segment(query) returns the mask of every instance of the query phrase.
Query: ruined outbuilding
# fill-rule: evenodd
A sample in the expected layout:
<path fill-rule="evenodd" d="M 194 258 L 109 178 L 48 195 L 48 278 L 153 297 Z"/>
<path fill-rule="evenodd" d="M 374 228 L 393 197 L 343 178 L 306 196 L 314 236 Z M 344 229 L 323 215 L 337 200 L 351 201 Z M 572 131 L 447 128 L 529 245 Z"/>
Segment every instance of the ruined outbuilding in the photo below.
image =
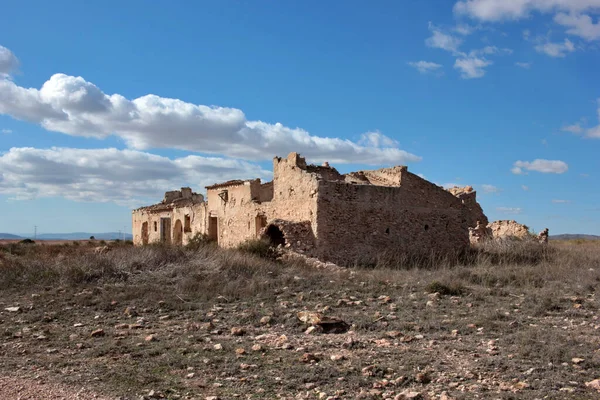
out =
<path fill-rule="evenodd" d="M 230 181 L 206 187 L 207 199 L 188 188 L 166 193 L 162 203 L 134 210 L 132 215 L 134 243 L 138 245 L 156 242 L 184 245 L 197 233 L 205 235 L 224 247 L 234 247 L 249 239 L 266 238 L 274 244 L 308 256 L 343 265 L 372 261 L 385 252 L 406 252 L 426 254 L 459 252 L 469 247 L 469 226 L 475 227 L 477 220 L 487 220 L 476 200 L 476 193 L 470 188 L 446 190 L 408 171 L 407 166 L 400 166 L 342 174 L 326 163 L 321 166 L 309 165 L 296 153 L 290 153 L 287 158 L 275 157 L 273 161 L 273 180 L 263 184 L 260 179 Z"/>

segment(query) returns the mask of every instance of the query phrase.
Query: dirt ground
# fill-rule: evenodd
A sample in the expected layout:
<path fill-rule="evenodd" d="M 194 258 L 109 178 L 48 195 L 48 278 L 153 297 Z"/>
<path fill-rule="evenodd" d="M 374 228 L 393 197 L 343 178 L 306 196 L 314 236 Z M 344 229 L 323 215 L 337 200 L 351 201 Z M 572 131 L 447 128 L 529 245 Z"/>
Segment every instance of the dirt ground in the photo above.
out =
<path fill-rule="evenodd" d="M 94 255 L 81 248 L 38 255 L 29 251 L 0 252 L 0 389 L 5 399 L 138 399 L 142 398 L 201 399 L 360 399 L 599 399 L 594 380 L 600 377 L 600 344 L 597 291 L 600 286 L 600 249 L 596 244 L 556 244 L 556 255 L 529 263 L 505 263 L 494 261 L 477 265 L 405 270 L 376 269 L 318 270 L 299 264 L 277 263 L 243 254 L 212 249 L 190 251 L 156 248 L 118 248 L 104 255 Z M 297 318 L 301 311 L 318 312 L 324 317 L 338 317 L 349 324 L 347 332 L 326 334 Z"/>

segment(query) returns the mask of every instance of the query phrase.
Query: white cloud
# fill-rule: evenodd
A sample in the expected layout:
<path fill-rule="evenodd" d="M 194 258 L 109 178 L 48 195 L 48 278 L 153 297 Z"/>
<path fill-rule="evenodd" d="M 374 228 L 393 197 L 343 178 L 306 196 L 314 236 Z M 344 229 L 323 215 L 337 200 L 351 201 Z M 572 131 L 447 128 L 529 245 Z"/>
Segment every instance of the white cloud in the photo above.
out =
<path fill-rule="evenodd" d="M 513 166 L 511 170 L 514 174 L 521 174 L 526 173 L 523 171 L 535 171 L 543 173 L 551 173 L 560 174 L 564 173 L 568 170 L 568 166 L 565 162 L 558 160 L 553 160 L 537 159 L 531 162 L 523 161 L 516 161 Z"/>
<path fill-rule="evenodd" d="M 532 11 L 545 12 L 564 11 L 572 13 L 581 13 L 587 11 L 600 10 L 600 0 L 460 0 L 454 6 L 454 12 L 458 14 L 463 14 L 479 20 L 488 21 L 515 20 L 528 17 Z"/>
<path fill-rule="evenodd" d="M 561 128 L 562 131 L 578 134 L 582 133 L 583 129 L 580 123 L 575 123 L 577 124 L 568 125 Z"/>
<path fill-rule="evenodd" d="M 484 193 L 498 193 L 502 190 L 494 185 L 486 184 L 481 185 L 481 186 Z"/>
<path fill-rule="evenodd" d="M 515 62 L 515 65 L 521 68 L 526 69 L 530 69 L 532 64 L 531 62 Z"/>
<path fill-rule="evenodd" d="M 578 36 L 587 40 L 592 41 L 600 39 L 600 23 L 594 24 L 591 16 L 584 14 L 576 15 L 578 14 L 571 14 L 559 13 L 554 17 L 554 21 L 559 24 L 569 28 L 566 32 L 572 35 Z"/>
<path fill-rule="evenodd" d="M 420 61 L 416 62 L 408 62 L 408 65 L 416 69 L 421 73 L 424 74 L 437 71 L 438 70 L 443 67 L 442 66 L 442 65 L 432 62 L 424 61 Z"/>
<path fill-rule="evenodd" d="M 16 56 L 8 49 L 0 45 L 0 78 L 7 78 L 11 72 L 17 69 L 19 62 Z"/>
<path fill-rule="evenodd" d="M 212 157 L 190 156 L 173 159 L 134 150 L 55 148 L 47 149 L 25 148 L 12 148 L 7 152 L 0 155 L 0 193 L 12 196 L 17 199 L 26 199 L 44 197 L 62 197 L 77 201 L 114 202 L 131 206 L 158 202 L 166 190 L 188 185 L 197 191 L 204 191 L 204 186 L 231 179 L 257 178 L 271 178 L 271 173 L 254 164 L 242 161 Z"/>
<path fill-rule="evenodd" d="M 338 163 L 379 164 L 404 164 L 420 161 L 420 157 L 400 149 L 395 141 L 393 146 L 388 145 L 393 141 L 379 140 L 377 146 L 372 144 L 363 145 L 347 139 L 315 136 L 300 128 L 290 128 L 278 123 L 273 124 L 261 121 L 249 121 L 240 109 L 213 106 L 197 105 L 180 100 L 160 97 L 152 94 L 130 100 L 118 94 L 107 95 L 96 86 L 80 77 L 55 74 L 38 89 L 21 87 L 8 79 L 0 79 L 0 113 L 17 119 L 39 124 L 48 130 L 75 136 L 93 137 L 100 139 L 115 135 L 123 139 L 130 148 L 141 150 L 152 148 L 172 148 L 227 156 L 250 160 L 265 160 L 277 155 L 285 156 L 288 152 L 296 151 L 316 162 L 327 161 Z"/>
<path fill-rule="evenodd" d="M 525 185 L 521 185 L 522 190 L 527 191 L 529 191 L 529 187 Z"/>
<path fill-rule="evenodd" d="M 9 129 L 2 129 L 1 132 L 3 134 L 11 134 L 13 131 Z"/>
<path fill-rule="evenodd" d="M 596 126 L 587 130 L 586 133 L 586 137 L 600 139 L 600 124 Z M 598 99 L 598 111 L 597 109 L 598 116 L 599 121 L 600 119 L 600 99 Z"/>
<path fill-rule="evenodd" d="M 521 214 L 522 210 L 522 208 L 512 207 L 497 207 L 496 210 L 501 213 L 506 214 L 512 214 L 516 215 L 517 214 Z"/>
<path fill-rule="evenodd" d="M 454 68 L 461 71 L 461 77 L 465 79 L 482 78 L 485 74 L 485 70 L 484 68 L 492 64 L 492 62 L 484 58 L 472 57 L 462 58 L 457 59 L 455 63 Z"/>
<path fill-rule="evenodd" d="M 453 29 L 453 31 L 461 35 L 466 36 L 467 36 L 471 34 L 475 31 L 479 29 L 479 27 L 472 26 L 467 24 L 458 24 L 460 25 L 456 25 Z"/>
<path fill-rule="evenodd" d="M 443 32 L 442 30 L 436 27 L 430 22 L 429 25 L 429 29 L 432 33 L 432 36 L 425 41 L 426 45 L 433 48 L 437 48 L 445 50 L 453 53 L 457 53 L 459 48 L 463 41 L 461 39 Z"/>
<path fill-rule="evenodd" d="M 469 52 L 469 57 L 476 57 L 482 55 L 509 55 L 513 53 L 513 50 L 508 48 L 499 48 L 495 46 L 487 46 L 481 49 L 479 49 L 473 50 Z"/>
<path fill-rule="evenodd" d="M 566 204 L 572 202 L 569 200 L 558 199 L 554 199 L 553 198 L 552 203 L 557 204 Z"/>
<path fill-rule="evenodd" d="M 535 50 L 546 55 L 557 58 L 561 58 L 565 57 L 569 53 L 575 51 L 575 47 L 573 43 L 569 39 L 565 39 L 564 43 L 560 43 L 550 42 L 541 43 L 535 46 Z"/>

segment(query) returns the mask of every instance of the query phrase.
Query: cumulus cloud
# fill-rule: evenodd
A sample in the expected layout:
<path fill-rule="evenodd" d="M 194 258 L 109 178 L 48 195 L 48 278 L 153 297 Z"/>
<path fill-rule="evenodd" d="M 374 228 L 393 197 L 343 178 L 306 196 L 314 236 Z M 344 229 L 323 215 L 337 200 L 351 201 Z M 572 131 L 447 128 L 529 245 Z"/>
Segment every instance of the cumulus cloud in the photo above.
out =
<path fill-rule="evenodd" d="M 569 53 L 575 51 L 575 47 L 573 43 L 569 39 L 565 39 L 563 43 L 557 42 L 551 42 L 547 41 L 536 45 L 535 50 L 540 53 L 543 53 L 551 57 L 559 58 L 563 58 Z"/>
<path fill-rule="evenodd" d="M 532 11 L 545 12 L 564 11 L 577 14 L 588 11 L 596 11 L 600 9 L 600 0 L 460 0 L 454 6 L 454 13 L 466 15 L 479 20 L 486 21 L 516 20 L 528 17 Z"/>
<path fill-rule="evenodd" d="M 481 187 L 484 193 L 498 193 L 502 190 L 501 189 L 493 185 L 489 184 L 482 184 Z"/>
<path fill-rule="evenodd" d="M 578 134 L 582 133 L 583 129 L 580 123 L 575 123 L 577 124 L 568 125 L 561 128 L 562 131 L 569 132 L 574 134 Z"/>
<path fill-rule="evenodd" d="M 424 74 L 438 71 L 441 67 L 442 69 L 442 65 L 433 62 L 423 61 L 420 61 L 416 62 L 408 62 L 408 65 L 416 69 L 421 73 Z"/>
<path fill-rule="evenodd" d="M 600 139 L 600 124 L 596 126 L 587 130 L 586 133 L 586 137 Z M 598 107 L 597 111 L 598 115 L 598 119 L 600 120 L 600 99 L 598 99 Z"/>
<path fill-rule="evenodd" d="M 430 21 L 429 25 L 429 29 L 433 35 L 425 41 L 426 45 L 433 48 L 437 48 L 448 51 L 453 53 L 457 53 L 459 48 L 463 41 L 463 40 L 457 37 L 451 35 L 444 32 L 439 28 L 434 25 Z"/>
<path fill-rule="evenodd" d="M 572 35 L 578 36 L 587 40 L 592 41 L 600 39 L 600 23 L 596 23 L 594 24 L 591 16 L 583 14 L 579 15 L 575 14 L 558 13 L 554 18 L 555 22 L 568 28 L 566 32 Z"/>
<path fill-rule="evenodd" d="M 515 62 L 515 65 L 521 68 L 526 69 L 530 69 L 532 64 L 531 62 Z"/>
<path fill-rule="evenodd" d="M 468 57 L 466 58 L 460 58 L 456 60 L 454 67 L 455 69 L 460 70 L 462 79 L 467 79 L 482 78 L 485 74 L 485 67 L 493 64 L 492 62 L 484 58 L 472 57 Z"/>
<path fill-rule="evenodd" d="M 251 178 L 261 177 L 270 179 L 272 174 L 255 164 L 243 161 L 211 157 L 203 157 L 194 155 L 173 159 L 134 150 L 60 148 L 40 149 L 28 148 L 12 148 L 7 152 L 0 155 L 0 194 L 9 195 L 16 199 L 27 199 L 43 197 L 62 197 L 76 201 L 113 202 L 130 206 L 137 206 L 158 201 L 167 190 L 187 185 L 198 191 L 202 191 L 205 186 L 230 179 Z"/>
<path fill-rule="evenodd" d="M 19 62 L 16 56 L 7 48 L 0 45 L 0 78 L 8 78 L 10 73 L 17 69 Z"/>
<path fill-rule="evenodd" d="M 0 113 L 17 119 L 39 124 L 47 130 L 75 136 L 93 137 L 100 139 L 115 135 L 123 139 L 130 148 L 141 150 L 153 148 L 173 148 L 251 160 L 263 160 L 295 151 L 315 161 L 327 161 L 339 163 L 378 164 L 404 164 L 420 161 L 420 157 L 400 149 L 395 141 L 378 140 L 378 146 L 371 144 L 363 145 L 347 139 L 315 136 L 300 128 L 290 128 L 282 124 L 248 120 L 240 109 L 215 106 L 197 105 L 177 99 L 165 98 L 150 94 L 131 100 L 119 94 L 107 95 L 98 87 L 82 78 L 63 74 L 55 74 L 38 89 L 21 87 L 9 79 L 0 79 Z"/>
<path fill-rule="evenodd" d="M 522 208 L 514 207 L 497 207 L 496 210 L 497 211 L 504 214 L 514 214 L 512 215 L 521 214 L 522 212 Z"/>
<path fill-rule="evenodd" d="M 534 171 L 542 173 L 551 173 L 560 174 L 564 173 L 568 170 L 568 166 L 565 162 L 558 160 L 553 160 L 537 159 L 531 162 L 525 161 L 516 161 L 513 166 L 511 170 L 514 174 L 522 174 L 527 173 L 524 171 Z"/>

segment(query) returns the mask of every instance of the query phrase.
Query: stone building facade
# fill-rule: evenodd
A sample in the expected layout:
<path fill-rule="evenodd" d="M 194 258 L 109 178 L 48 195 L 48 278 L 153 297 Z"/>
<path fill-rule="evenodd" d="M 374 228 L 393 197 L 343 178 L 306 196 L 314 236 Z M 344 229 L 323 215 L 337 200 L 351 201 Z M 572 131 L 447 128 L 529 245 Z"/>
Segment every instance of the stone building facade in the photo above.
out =
<path fill-rule="evenodd" d="M 196 233 L 204 234 L 224 247 L 234 247 L 249 239 L 268 238 L 273 243 L 303 254 L 342 265 L 369 262 L 386 252 L 444 253 L 461 251 L 469 247 L 469 228 L 471 221 L 482 217 L 473 215 L 481 210 L 472 189 L 456 195 L 412 173 L 404 166 L 354 172 L 343 175 L 326 163 L 322 166 L 309 165 L 296 153 L 290 153 L 287 158 L 275 157 L 273 161 L 273 180 L 263 184 L 260 179 L 230 181 L 206 187 L 207 199 L 188 188 L 173 192 L 167 192 L 163 201 L 158 204 L 134 210 L 132 215 L 134 243 L 140 245 L 160 241 L 184 246 Z"/>

